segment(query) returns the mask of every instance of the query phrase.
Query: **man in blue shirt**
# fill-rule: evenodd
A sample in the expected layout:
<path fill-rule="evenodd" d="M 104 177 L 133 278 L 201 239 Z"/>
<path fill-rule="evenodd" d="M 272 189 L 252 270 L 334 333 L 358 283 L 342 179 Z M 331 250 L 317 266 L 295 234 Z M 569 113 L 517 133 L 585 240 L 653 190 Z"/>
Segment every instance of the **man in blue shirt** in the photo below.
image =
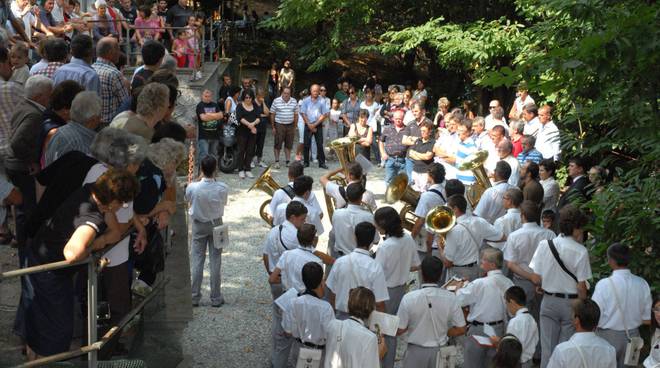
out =
<path fill-rule="evenodd" d="M 535 147 L 536 137 L 529 135 L 524 135 L 521 142 L 523 151 L 518 154 L 517 158 L 521 166 L 527 161 L 531 161 L 539 164 L 543 158 L 542 153 L 533 147 Z"/>
<path fill-rule="evenodd" d="M 74 80 L 84 87 L 88 91 L 96 92 L 100 94 L 100 81 L 98 73 L 90 66 L 93 60 L 94 50 L 93 41 L 90 36 L 83 34 L 79 34 L 73 38 L 70 45 L 72 57 L 69 63 L 62 66 L 56 71 L 53 77 L 55 86 L 65 80 Z"/>
<path fill-rule="evenodd" d="M 314 135 L 317 147 L 317 156 L 319 163 L 319 168 L 328 169 L 325 163 L 325 157 L 323 143 L 323 132 L 322 125 L 329 115 L 329 111 L 323 99 L 319 97 L 321 87 L 317 84 L 313 84 L 310 89 L 310 96 L 303 100 L 300 113 L 305 125 L 304 132 L 304 161 L 305 167 L 309 167 L 309 160 L 311 145 L 311 139 Z"/>

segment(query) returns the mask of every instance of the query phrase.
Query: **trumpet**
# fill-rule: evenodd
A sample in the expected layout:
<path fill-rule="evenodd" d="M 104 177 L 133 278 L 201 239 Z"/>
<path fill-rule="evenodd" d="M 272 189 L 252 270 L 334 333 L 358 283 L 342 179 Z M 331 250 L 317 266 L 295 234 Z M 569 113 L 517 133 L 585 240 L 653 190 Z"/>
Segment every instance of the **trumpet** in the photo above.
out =
<path fill-rule="evenodd" d="M 272 218 L 268 214 L 265 209 L 269 205 L 276 190 L 280 189 L 282 187 L 272 178 L 271 171 L 271 164 L 266 169 L 257 179 L 253 185 L 249 188 L 248 192 L 254 189 L 259 189 L 271 196 L 271 199 L 264 201 L 260 207 L 259 212 L 260 216 L 268 225 L 272 227 Z"/>
<path fill-rule="evenodd" d="M 407 174 L 403 173 L 394 177 L 394 178 L 386 190 L 386 202 L 392 204 L 400 200 L 405 203 L 404 207 L 400 210 L 399 215 L 401 219 L 403 227 L 409 231 L 411 231 L 418 217 L 414 213 L 414 211 L 420 198 L 421 194 L 413 189 L 408 183 L 408 179 Z"/>

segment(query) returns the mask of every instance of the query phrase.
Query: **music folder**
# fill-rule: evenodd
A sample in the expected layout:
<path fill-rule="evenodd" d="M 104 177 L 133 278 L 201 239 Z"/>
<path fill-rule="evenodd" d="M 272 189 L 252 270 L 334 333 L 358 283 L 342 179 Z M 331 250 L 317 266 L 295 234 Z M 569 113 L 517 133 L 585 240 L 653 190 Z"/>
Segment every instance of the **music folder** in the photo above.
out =
<path fill-rule="evenodd" d="M 369 329 L 375 332 L 377 331 L 376 324 L 379 327 L 381 334 L 394 337 L 397 333 L 399 322 L 398 316 L 380 312 L 378 311 L 373 311 L 370 316 L 369 321 Z"/>

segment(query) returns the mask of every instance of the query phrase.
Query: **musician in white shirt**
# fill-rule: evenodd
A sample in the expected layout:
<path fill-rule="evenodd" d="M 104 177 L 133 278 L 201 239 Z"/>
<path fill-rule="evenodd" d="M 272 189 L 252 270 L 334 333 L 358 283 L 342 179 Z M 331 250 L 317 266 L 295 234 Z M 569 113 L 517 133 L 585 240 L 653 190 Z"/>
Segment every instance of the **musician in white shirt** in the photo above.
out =
<path fill-rule="evenodd" d="M 552 352 L 557 344 L 566 341 L 574 333 L 573 316 L 571 305 L 577 298 L 583 299 L 587 298 L 587 280 L 592 277 L 590 262 L 587 250 L 577 239 L 583 239 L 584 233 L 583 227 L 588 223 L 588 217 L 573 205 L 568 205 L 560 210 L 560 229 L 561 235 L 551 240 L 540 242 L 530 263 L 530 267 L 534 273 L 531 278 L 532 282 L 543 289 L 544 295 L 541 305 L 540 314 L 541 368 L 546 368 Z M 555 247 L 558 257 L 564 265 L 567 271 L 563 269 L 553 253 L 551 245 Z"/>
<path fill-rule="evenodd" d="M 520 163 L 517 158 L 513 156 L 513 143 L 509 140 L 503 140 L 497 145 L 498 155 L 499 159 L 508 163 L 511 168 L 511 173 L 507 181 L 510 185 L 518 187 L 520 178 Z"/>
<path fill-rule="evenodd" d="M 278 207 L 283 203 L 288 203 L 295 197 L 295 193 L 293 190 L 293 183 L 296 178 L 304 175 L 304 165 L 299 161 L 295 161 L 288 166 L 288 184 L 285 186 L 276 190 L 273 194 L 273 196 L 269 205 L 270 216 L 272 221 Z M 320 208 L 318 201 L 313 192 L 309 196 L 308 202 L 317 204 L 314 206 Z"/>
<path fill-rule="evenodd" d="M 436 356 L 440 348 L 447 345 L 449 337 L 464 335 L 467 329 L 464 316 L 458 299 L 453 292 L 442 289 L 438 286 L 443 268 L 442 262 L 437 257 L 427 256 L 422 262 L 421 271 L 424 282 L 419 289 L 410 292 L 403 297 L 398 311 L 399 323 L 397 335 L 406 334 L 408 343 L 402 366 L 406 368 L 425 367 L 436 367 Z"/>
<path fill-rule="evenodd" d="M 345 320 L 333 320 L 327 325 L 326 346 L 326 351 L 324 363 L 324 368 L 378 368 L 387 348 L 382 338 L 369 330 L 366 324 L 375 307 L 375 299 L 372 291 L 364 287 L 357 287 L 350 291 L 348 303 L 349 319 Z"/>
<path fill-rule="evenodd" d="M 600 311 L 598 306 L 593 300 L 587 299 L 575 301 L 572 306 L 573 324 L 576 331 L 568 341 L 561 343 L 554 349 L 547 365 L 547 368 L 572 368 L 576 367 L 595 368 L 616 368 L 616 353 L 615 348 L 606 341 L 594 333 L 596 329 L 600 316 Z"/>
<path fill-rule="evenodd" d="M 480 217 L 472 216 L 465 213 L 467 204 L 465 197 L 460 195 L 454 195 L 448 198 L 448 206 L 453 210 L 456 217 L 456 225 L 445 234 L 445 244 L 444 248 L 440 253 L 440 257 L 443 261 L 445 267 L 448 268 L 446 279 L 448 280 L 455 276 L 471 281 L 476 279 L 479 274 L 479 268 L 477 263 L 479 259 L 479 251 L 484 240 L 497 241 L 505 240 L 503 234 L 490 224 Z"/>
<path fill-rule="evenodd" d="M 511 188 L 505 191 L 502 201 L 503 201 L 503 206 L 506 210 L 505 215 L 495 220 L 494 227 L 501 232 L 507 237 L 513 232 L 517 230 L 522 226 L 521 219 L 520 205 L 523 200 L 523 193 L 517 188 Z M 491 246 L 503 250 L 505 242 L 487 242 Z"/>
<path fill-rule="evenodd" d="M 444 187 L 445 183 L 445 171 L 444 166 L 438 163 L 432 163 L 428 169 L 428 181 L 429 187 L 427 191 L 421 193 L 420 198 L 414 212 L 416 220 L 411 231 L 411 236 L 415 239 L 418 246 L 420 260 L 427 255 L 431 255 L 433 246 L 433 236 L 430 236 L 424 228 L 425 218 L 430 210 L 438 206 L 446 204 L 446 196 Z M 437 250 L 437 245 L 434 246 Z"/>
<path fill-rule="evenodd" d="M 486 276 L 476 279 L 465 287 L 457 290 L 456 294 L 463 307 L 470 306 L 470 311 L 467 317 L 467 321 L 471 325 L 468 331 L 468 336 L 477 335 L 486 336 L 483 325 L 490 325 L 497 336 L 502 336 L 505 330 L 506 308 L 504 301 L 504 294 L 513 284 L 501 271 L 503 259 L 502 252 L 496 248 L 487 247 L 482 251 L 481 260 L 481 268 L 486 272 Z M 481 346 L 474 339 L 468 338 L 464 340 L 464 368 L 481 368 L 486 366 L 486 362 L 491 361 L 495 353 L 495 349 Z"/>
<path fill-rule="evenodd" d="M 328 299 L 335 309 L 337 318 L 342 320 L 348 318 L 348 302 L 350 290 L 359 286 L 363 286 L 371 290 L 375 294 L 376 310 L 385 312 L 385 301 L 389 300 L 388 290 L 385 281 L 385 275 L 381 265 L 371 257 L 369 250 L 376 232 L 374 225 L 369 222 L 363 222 L 356 225 L 354 234 L 357 242 L 357 247 L 349 254 L 337 259 L 329 273 L 327 279 Z"/>
<path fill-rule="evenodd" d="M 398 311 L 399 305 L 409 279 L 409 273 L 418 270 L 420 263 L 415 242 L 411 236 L 404 232 L 398 212 L 393 207 L 382 207 L 377 210 L 374 216 L 377 229 L 386 238 L 379 247 L 376 253 L 376 261 L 381 264 L 384 272 L 388 289 L 389 299 L 386 303 L 386 313 L 395 315 Z M 396 353 L 396 337 L 385 336 L 388 352 L 383 361 L 383 368 L 393 368 L 394 360 Z"/>
<path fill-rule="evenodd" d="M 304 175 L 295 179 L 293 187 L 296 196 L 290 201 L 298 201 L 304 204 L 308 211 L 306 220 L 316 226 L 317 234 L 320 236 L 324 231 L 322 220 L 323 213 L 317 201 L 312 200 L 312 191 L 313 179 L 308 176 Z M 287 204 L 283 203 L 277 206 L 273 222 L 273 226 L 277 226 L 284 221 Z"/>
<path fill-rule="evenodd" d="M 323 263 L 321 259 L 314 255 L 315 247 L 318 241 L 316 234 L 316 230 L 314 225 L 305 223 L 298 229 L 297 236 L 298 242 L 300 246 L 290 250 L 285 251 L 278 260 L 275 268 L 269 276 L 269 281 L 272 285 L 282 283 L 284 291 L 294 287 L 298 293 L 305 290 L 301 272 L 303 266 L 309 262 L 315 262 L 320 265 Z"/>
<path fill-rule="evenodd" d="M 336 258 L 346 255 L 353 251 L 356 246 L 355 228 L 358 223 L 367 222 L 374 224 L 374 218 L 373 214 L 362 206 L 362 199 L 364 191 L 362 184 L 358 182 L 350 183 L 346 188 L 346 196 L 349 204 L 344 208 L 337 209 L 334 213 L 332 219 L 333 231 L 335 239 L 334 247 L 331 250 L 331 255 Z M 372 240 L 373 244 L 378 244 L 380 237 L 376 232 Z"/>
<path fill-rule="evenodd" d="M 334 311 L 329 303 L 322 299 L 324 295 L 323 268 L 317 262 L 309 262 L 303 266 L 301 274 L 305 288 L 301 295 L 294 299 L 283 314 L 282 326 L 285 333 L 291 335 L 294 340 L 291 351 L 291 358 L 293 362 L 297 362 L 299 354 L 301 348 L 323 350 L 320 362 L 323 363 L 324 349 L 326 343 L 327 325 L 335 319 Z"/>
<path fill-rule="evenodd" d="M 525 306 L 526 302 L 525 290 L 517 286 L 511 286 L 505 293 L 504 297 L 508 313 L 512 316 L 507 325 L 506 333 L 514 335 L 518 339 L 522 346 L 522 352 L 520 360 L 522 368 L 531 368 L 533 363 L 532 358 L 539 339 L 537 323 Z M 501 339 L 498 337 L 491 337 L 491 341 L 497 346 Z"/>
<path fill-rule="evenodd" d="M 502 200 L 505 191 L 515 187 L 507 182 L 512 174 L 511 166 L 506 161 L 498 161 L 494 171 L 494 181 L 493 186 L 484 191 L 474 211 L 474 215 L 481 217 L 492 224 L 498 218 L 504 215 L 505 211 Z"/>
<path fill-rule="evenodd" d="M 335 208 L 343 208 L 347 206 L 346 192 L 345 188 L 340 186 L 329 178 L 343 171 L 341 167 L 337 169 L 329 172 L 321 177 L 319 180 L 321 184 L 325 189 L 326 193 L 334 200 Z M 352 162 L 347 164 L 347 173 L 348 171 L 347 185 L 354 183 L 360 183 L 364 185 L 363 180 L 363 167 L 357 162 Z M 361 201 L 373 211 L 375 211 L 377 207 L 373 193 L 365 189 Z"/>
<path fill-rule="evenodd" d="M 614 243 L 607 250 L 608 263 L 613 271 L 610 277 L 602 279 L 597 283 L 592 298 L 599 306 L 601 314 L 598 326 L 597 334 L 614 346 L 617 356 L 617 368 L 623 368 L 626 346 L 629 337 L 639 337 L 639 327 L 643 324 L 650 324 L 651 318 L 652 297 L 649 285 L 644 279 L 633 274 L 628 267 L 631 255 L 629 247 L 619 243 Z"/>

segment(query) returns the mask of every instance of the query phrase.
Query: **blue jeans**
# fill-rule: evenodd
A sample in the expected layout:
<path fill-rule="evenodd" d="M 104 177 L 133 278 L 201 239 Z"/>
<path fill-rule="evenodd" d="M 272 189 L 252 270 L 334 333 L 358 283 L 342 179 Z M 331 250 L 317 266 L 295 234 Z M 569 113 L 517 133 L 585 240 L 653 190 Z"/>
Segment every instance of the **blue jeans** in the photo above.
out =
<path fill-rule="evenodd" d="M 198 162 L 201 163 L 201 160 L 208 155 L 218 158 L 218 152 L 219 140 L 215 139 L 198 139 Z"/>
<path fill-rule="evenodd" d="M 407 157 L 405 159 L 405 171 L 408 178 L 408 183 L 411 184 L 412 182 L 412 175 L 414 163 L 413 160 Z"/>
<path fill-rule="evenodd" d="M 385 181 L 388 186 L 395 176 L 400 173 L 405 172 L 405 158 L 401 157 L 398 158 L 390 157 L 385 161 Z"/>

